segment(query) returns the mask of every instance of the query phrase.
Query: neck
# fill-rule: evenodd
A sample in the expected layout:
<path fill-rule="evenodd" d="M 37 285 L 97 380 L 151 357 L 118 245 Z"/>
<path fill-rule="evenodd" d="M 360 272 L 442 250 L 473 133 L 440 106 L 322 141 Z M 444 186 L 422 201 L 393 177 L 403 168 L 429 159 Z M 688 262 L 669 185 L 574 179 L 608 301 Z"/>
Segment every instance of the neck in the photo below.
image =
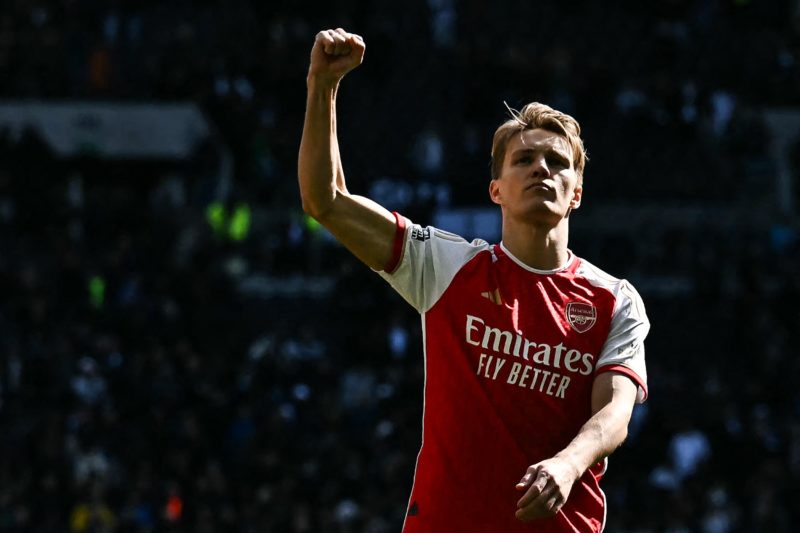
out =
<path fill-rule="evenodd" d="M 569 258 L 568 245 L 568 218 L 562 218 L 556 226 L 525 224 L 521 224 L 508 217 L 503 218 L 502 238 L 504 246 L 518 259 L 530 267 L 540 270 L 554 270 L 565 266 Z"/>

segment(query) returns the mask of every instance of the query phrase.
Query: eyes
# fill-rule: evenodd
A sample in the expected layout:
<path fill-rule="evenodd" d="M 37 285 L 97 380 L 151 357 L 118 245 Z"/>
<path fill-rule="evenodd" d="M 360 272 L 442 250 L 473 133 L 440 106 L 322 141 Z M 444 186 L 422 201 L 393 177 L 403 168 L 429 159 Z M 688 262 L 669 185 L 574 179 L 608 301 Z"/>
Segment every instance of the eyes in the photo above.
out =
<path fill-rule="evenodd" d="M 559 154 L 553 153 L 549 153 L 545 155 L 545 162 L 549 168 L 569 168 L 570 165 L 568 160 Z M 530 153 L 526 153 L 514 159 L 514 164 L 518 166 L 526 166 L 532 164 L 534 160 L 534 156 Z"/>

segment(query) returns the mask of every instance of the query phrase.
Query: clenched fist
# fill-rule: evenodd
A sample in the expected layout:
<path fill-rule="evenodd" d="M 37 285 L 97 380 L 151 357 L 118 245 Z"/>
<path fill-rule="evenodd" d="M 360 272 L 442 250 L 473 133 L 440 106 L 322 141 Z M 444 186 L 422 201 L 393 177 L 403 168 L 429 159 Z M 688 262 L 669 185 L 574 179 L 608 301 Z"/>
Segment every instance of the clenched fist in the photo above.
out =
<path fill-rule="evenodd" d="M 350 71 L 362 63 L 366 46 L 361 36 L 347 32 L 341 28 L 334 30 L 324 30 L 317 34 L 311 53 L 311 58 L 308 76 L 309 81 L 319 81 L 329 84 L 336 84 Z"/>

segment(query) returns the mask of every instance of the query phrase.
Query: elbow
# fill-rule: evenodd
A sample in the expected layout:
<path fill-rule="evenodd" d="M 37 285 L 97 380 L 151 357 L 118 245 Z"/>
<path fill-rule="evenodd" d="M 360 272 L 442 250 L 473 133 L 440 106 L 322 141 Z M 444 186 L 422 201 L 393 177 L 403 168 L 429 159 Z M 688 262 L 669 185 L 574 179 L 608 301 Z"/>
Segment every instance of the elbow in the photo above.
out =
<path fill-rule="evenodd" d="M 317 208 L 313 202 L 305 195 L 301 193 L 301 204 L 303 212 L 313 218 Z"/>
<path fill-rule="evenodd" d="M 302 204 L 303 212 L 308 216 L 312 218 L 318 222 L 320 222 L 323 217 L 325 210 L 319 208 L 316 204 L 309 202 L 303 201 Z"/>
<path fill-rule="evenodd" d="M 333 201 L 321 201 L 318 199 L 313 199 L 309 197 L 309 195 L 301 193 L 301 203 L 304 213 L 313 218 L 318 222 L 322 222 L 322 221 L 330 211 L 333 205 Z"/>

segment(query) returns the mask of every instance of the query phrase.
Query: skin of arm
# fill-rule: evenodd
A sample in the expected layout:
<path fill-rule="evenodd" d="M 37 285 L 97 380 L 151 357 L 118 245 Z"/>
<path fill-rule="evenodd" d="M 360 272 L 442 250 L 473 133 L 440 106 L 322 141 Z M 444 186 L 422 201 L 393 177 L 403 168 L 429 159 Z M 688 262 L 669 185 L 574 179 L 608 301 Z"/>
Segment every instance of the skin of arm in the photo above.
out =
<path fill-rule="evenodd" d="M 628 425 L 637 394 L 637 386 L 629 377 L 613 372 L 607 372 L 596 376 L 592 391 L 592 416 L 581 428 L 575 438 L 561 451 L 553 457 L 530 466 L 516 487 L 518 491 L 526 491 L 517 504 L 516 517 L 525 522 L 555 515 L 566 502 L 573 485 L 587 469 L 612 453 L 626 438 Z"/>
<path fill-rule="evenodd" d="M 389 211 L 367 198 L 350 194 L 347 189 L 338 145 L 336 115 L 336 100 L 339 84 L 344 75 L 362 62 L 366 46 L 360 36 L 338 29 L 322 31 L 317 35 L 312 51 L 307 83 L 308 90 L 305 119 L 298 160 L 298 179 L 304 211 L 323 225 L 360 260 L 375 270 L 383 269 L 391 257 L 396 225 L 394 217 Z"/>

